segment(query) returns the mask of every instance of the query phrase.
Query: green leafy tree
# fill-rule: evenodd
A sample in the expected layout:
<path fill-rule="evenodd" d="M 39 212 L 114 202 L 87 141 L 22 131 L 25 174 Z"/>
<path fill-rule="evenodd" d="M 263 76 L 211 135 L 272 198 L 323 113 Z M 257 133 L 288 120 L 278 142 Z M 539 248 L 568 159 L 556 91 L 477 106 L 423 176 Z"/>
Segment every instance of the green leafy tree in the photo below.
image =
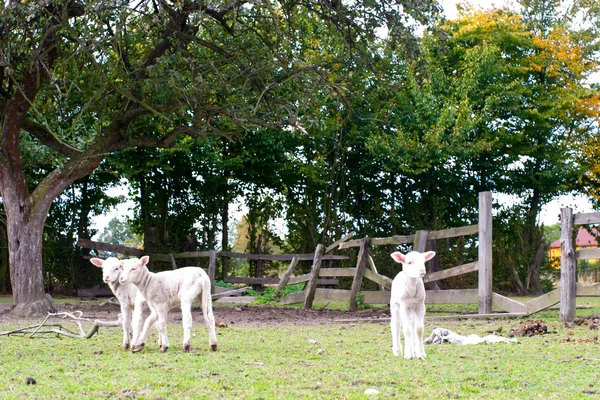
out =
<path fill-rule="evenodd" d="M 543 291 L 540 279 L 545 244 L 538 218 L 542 206 L 558 195 L 577 189 L 577 177 L 581 172 L 573 157 L 577 147 L 576 143 L 582 130 L 594 129 L 589 123 L 596 113 L 590 100 L 596 94 L 586 86 L 587 76 L 596 69 L 598 64 L 593 51 L 580 41 L 581 36 L 573 23 L 575 16 L 561 11 L 560 2 L 527 2 L 523 17 L 502 11 L 468 14 L 454 28 L 457 46 L 448 53 L 467 59 L 475 51 L 478 55 L 474 59 L 481 65 L 489 65 L 490 74 L 480 68 L 475 81 L 478 87 L 470 92 L 479 97 L 469 96 L 476 116 L 481 118 L 477 127 L 479 131 L 498 135 L 490 151 L 482 153 L 480 165 L 493 173 L 488 175 L 491 181 L 499 182 L 504 192 L 519 195 L 523 200 L 523 206 L 526 211 L 523 223 L 524 259 L 520 262 L 525 265 L 525 289 L 538 292 Z M 488 167 L 490 162 L 503 165 L 502 169 Z"/>
<path fill-rule="evenodd" d="M 409 31 L 403 23 L 409 17 L 425 23 L 436 15 L 437 5 L 432 1 L 419 2 L 409 6 L 396 2 L 359 1 L 350 3 L 311 0 L 303 2 L 217 2 L 210 5 L 190 0 L 124 3 L 96 0 L 82 3 L 72 0 L 46 2 L 3 2 L 0 11 L 0 190 L 6 214 L 12 288 L 16 314 L 25 315 L 45 314 L 53 306 L 44 293 L 41 249 L 44 224 L 52 202 L 74 182 L 92 173 L 108 153 L 135 147 L 170 147 L 182 136 L 202 137 L 212 134 L 230 134 L 233 126 L 243 131 L 261 124 L 275 128 L 302 125 L 301 111 L 314 105 L 311 101 L 318 90 L 338 93 L 330 75 L 350 64 L 362 64 L 368 69 L 369 47 L 380 28 L 386 28 L 397 41 Z M 302 27 L 305 20 L 323 21 L 323 29 L 318 34 L 344 39 L 346 53 L 337 63 L 315 62 L 303 56 L 309 49 L 295 44 L 310 44 L 315 35 Z M 48 147 L 57 154 L 58 166 L 43 173 L 37 185 L 29 182 L 22 163 L 28 140 Z"/>
<path fill-rule="evenodd" d="M 457 188 L 468 188 L 475 192 L 486 190 L 499 191 L 520 196 L 524 203 L 515 206 L 513 211 L 522 225 L 519 231 L 523 250 L 517 253 L 520 257 L 513 266 L 519 274 L 523 291 L 542 291 L 541 273 L 545 243 L 537 219 L 542 206 L 558 195 L 575 189 L 580 170 L 573 157 L 576 150 L 574 138 L 585 127 L 595 129 L 588 123 L 595 112 L 591 100 L 595 94 L 585 84 L 587 76 L 596 68 L 597 63 L 594 54 L 580 44 L 578 34 L 563 20 L 547 21 L 543 31 L 532 21 L 512 12 L 495 10 L 489 12 L 467 11 L 458 19 L 444 24 L 448 37 L 442 38 L 431 35 L 425 38 L 426 62 L 412 67 L 415 85 L 424 87 L 423 91 L 434 96 L 413 96 L 424 104 L 440 104 L 438 107 L 418 108 L 425 110 L 422 115 L 435 117 L 420 132 L 403 130 L 402 142 L 411 143 L 411 131 L 425 144 L 425 153 L 417 152 L 419 165 L 425 166 L 429 179 L 439 179 L 440 185 L 430 186 L 449 194 L 445 180 Z M 560 11 L 556 7 L 551 14 L 555 15 Z M 396 148 L 407 149 L 399 143 Z M 554 4 L 546 3 L 546 10 Z"/>
<path fill-rule="evenodd" d="M 116 182 L 115 177 L 110 174 L 98 173 L 83 178 L 74 183 L 53 202 L 46 220 L 43 239 L 43 259 L 45 270 L 45 286 L 53 292 L 64 294 L 71 294 L 77 287 L 88 287 L 97 284 L 91 279 L 99 277 L 90 273 L 89 262 L 81 256 L 86 256 L 90 254 L 89 249 L 79 248 L 75 249 L 74 243 L 80 238 L 91 238 L 96 232 L 90 228 L 90 215 L 99 215 L 117 203 L 118 199 L 107 196 L 105 190 L 107 186 Z"/>

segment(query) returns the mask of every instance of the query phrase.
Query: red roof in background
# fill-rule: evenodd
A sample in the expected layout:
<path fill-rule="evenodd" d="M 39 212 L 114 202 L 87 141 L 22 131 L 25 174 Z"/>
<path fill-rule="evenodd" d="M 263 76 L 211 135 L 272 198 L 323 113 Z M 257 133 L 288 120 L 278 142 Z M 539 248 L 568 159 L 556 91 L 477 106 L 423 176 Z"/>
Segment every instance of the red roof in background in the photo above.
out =
<path fill-rule="evenodd" d="M 586 228 L 580 227 L 576 238 L 576 242 L 575 247 L 597 247 L 598 243 L 596 239 Z M 560 248 L 560 238 L 550 243 L 549 248 Z M 596 235 L 600 235 L 596 228 L 591 228 L 592 232 Z"/>

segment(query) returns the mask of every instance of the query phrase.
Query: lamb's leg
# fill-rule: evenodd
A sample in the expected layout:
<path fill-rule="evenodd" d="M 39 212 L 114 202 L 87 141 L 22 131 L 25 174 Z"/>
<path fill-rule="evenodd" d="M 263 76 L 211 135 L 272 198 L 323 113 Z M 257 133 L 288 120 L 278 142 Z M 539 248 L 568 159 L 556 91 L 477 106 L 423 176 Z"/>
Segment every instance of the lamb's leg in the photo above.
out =
<path fill-rule="evenodd" d="M 393 303 L 390 308 L 391 314 L 391 320 L 392 344 L 392 349 L 394 356 L 402 356 L 402 344 L 400 335 L 402 328 L 402 322 L 400 318 L 400 308 L 397 303 Z"/>
<path fill-rule="evenodd" d="M 416 358 L 425 359 L 426 357 L 423 340 L 424 330 L 424 325 L 425 307 L 424 305 L 418 309 L 415 314 L 416 318 L 415 323 L 415 337 L 414 335 L 415 343 L 414 341 L 415 356 Z"/>
<path fill-rule="evenodd" d="M 131 321 L 131 314 L 132 312 L 129 306 L 125 304 L 121 304 L 121 314 L 123 319 L 122 323 L 123 335 L 123 342 L 122 346 L 123 350 L 128 350 L 130 346 L 130 335 L 132 322 Z"/>
<path fill-rule="evenodd" d="M 144 348 L 148 333 L 151 328 L 154 324 L 158 318 L 158 314 L 157 310 L 151 307 L 151 311 L 150 315 L 146 319 L 142 331 L 136 341 L 132 343 L 131 348 L 131 352 L 139 352 Z M 160 339 L 160 332 L 159 334 L 159 341 Z"/>
<path fill-rule="evenodd" d="M 158 324 L 160 345 L 160 352 L 167 352 L 169 347 L 169 343 L 167 335 L 167 317 L 169 309 L 166 303 L 158 306 Z"/>
<path fill-rule="evenodd" d="M 410 359 L 415 357 L 414 340 L 415 333 L 414 330 L 414 315 L 412 315 L 410 310 L 407 310 L 405 306 L 401 306 L 400 312 L 402 321 L 403 321 L 402 326 L 405 342 L 404 359 Z"/>
<path fill-rule="evenodd" d="M 138 294 L 135 299 L 135 303 L 134 308 L 132 320 L 132 326 L 133 334 L 131 343 L 138 343 L 138 337 L 140 336 L 144 321 L 143 316 L 143 312 L 145 304 L 145 300 Z"/>
<path fill-rule="evenodd" d="M 191 329 L 193 324 L 193 320 L 191 310 L 192 303 L 188 301 L 182 301 L 181 304 L 182 319 L 183 331 L 183 348 L 184 352 L 190 351 L 191 347 L 190 343 L 191 339 Z"/>
<path fill-rule="evenodd" d="M 217 340 L 216 333 L 215 322 L 212 305 L 212 299 L 210 291 L 210 282 L 205 286 L 202 293 L 202 307 L 204 320 L 208 330 L 209 334 L 209 344 L 212 352 L 217 350 Z"/>

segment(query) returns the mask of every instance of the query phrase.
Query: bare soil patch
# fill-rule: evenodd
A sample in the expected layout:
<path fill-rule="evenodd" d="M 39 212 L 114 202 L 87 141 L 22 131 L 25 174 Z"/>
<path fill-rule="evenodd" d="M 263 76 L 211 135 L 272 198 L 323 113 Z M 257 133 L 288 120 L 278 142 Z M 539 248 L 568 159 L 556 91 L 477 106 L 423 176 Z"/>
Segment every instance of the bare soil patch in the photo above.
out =
<path fill-rule="evenodd" d="M 319 309 L 305 310 L 301 308 L 288 308 L 259 305 L 227 305 L 215 304 L 213 310 L 217 324 L 223 323 L 229 326 L 249 326 L 254 327 L 284 325 L 319 325 L 335 323 L 342 319 L 366 319 L 389 318 L 389 311 L 386 307 L 350 312 L 341 310 Z M 104 302 L 104 304 L 87 301 L 80 301 L 76 303 L 56 303 L 58 312 L 70 312 L 79 311 L 83 312 L 83 317 L 91 319 L 107 320 L 116 320 L 120 311 L 119 306 L 115 303 Z M 17 324 L 41 321 L 44 318 L 21 318 L 13 316 L 10 312 L 12 305 L 8 303 L 0 303 L 0 324 Z M 169 314 L 169 322 L 181 322 L 181 312 L 175 307 Z M 194 322 L 199 322 L 203 320 L 201 307 L 193 307 Z"/>

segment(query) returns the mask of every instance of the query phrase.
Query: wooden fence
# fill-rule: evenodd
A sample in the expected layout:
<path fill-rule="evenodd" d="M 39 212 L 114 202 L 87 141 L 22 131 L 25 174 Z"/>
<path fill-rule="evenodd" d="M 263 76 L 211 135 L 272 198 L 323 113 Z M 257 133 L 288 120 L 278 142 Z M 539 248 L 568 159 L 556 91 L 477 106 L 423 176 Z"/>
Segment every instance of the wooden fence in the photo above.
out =
<path fill-rule="evenodd" d="M 575 317 L 575 296 L 600 296 L 600 284 L 586 285 L 576 283 L 575 276 L 575 259 L 585 259 L 600 258 L 600 249 L 582 249 L 577 251 L 573 249 L 572 238 L 573 224 L 578 225 L 600 223 L 600 213 L 578 214 L 573 218 L 571 209 L 562 209 L 561 246 L 562 250 L 561 269 L 561 286 L 567 290 L 557 289 L 523 303 L 492 292 L 492 232 L 491 193 L 484 192 L 479 194 L 479 224 L 475 225 L 436 231 L 417 231 L 414 235 L 383 238 L 367 238 L 341 242 L 338 248 L 360 247 L 356 268 L 327 268 L 319 269 L 319 264 L 314 263 L 312 274 L 321 277 L 353 277 L 352 290 L 315 289 L 309 286 L 305 292 L 293 293 L 282 298 L 282 303 L 297 303 L 303 300 L 305 308 L 311 307 L 313 299 L 348 301 L 350 310 L 355 310 L 357 294 L 362 292 L 363 302 L 370 304 L 389 304 L 391 278 L 378 274 L 373 260 L 369 255 L 370 246 L 412 244 L 414 250 L 425 251 L 426 241 L 478 234 L 478 260 L 473 262 L 425 275 L 424 283 L 432 282 L 468 273 L 478 272 L 478 289 L 448 290 L 426 290 L 426 304 L 455 304 L 478 303 L 478 314 L 462 315 L 462 317 L 525 316 L 541 311 L 561 302 L 561 320 L 572 322 Z M 377 282 L 382 290 L 378 291 L 360 291 L 364 278 Z M 493 309 L 503 311 L 497 313 Z"/>
<path fill-rule="evenodd" d="M 574 246 L 573 226 L 600 223 L 600 213 L 586 213 L 574 214 L 570 208 L 561 208 L 561 266 L 560 287 L 552 291 L 523 303 L 493 293 L 493 305 L 514 315 L 530 315 L 560 303 L 559 318 L 561 322 L 573 322 L 576 315 L 576 296 L 600 296 L 600 283 L 590 284 L 583 284 L 577 283 L 576 274 L 576 259 L 600 259 L 600 249 L 592 248 L 576 250 Z"/>
<path fill-rule="evenodd" d="M 436 231 L 421 230 L 412 235 L 381 238 L 367 238 L 352 240 L 353 232 L 327 247 L 319 243 L 314 254 L 261 255 L 213 251 L 172 254 L 150 254 L 150 261 L 168 261 L 176 268 L 176 258 L 192 258 L 209 257 L 208 273 L 213 283 L 213 292 L 217 256 L 262 260 L 291 261 L 288 269 L 280 279 L 264 278 L 224 278 L 227 282 L 253 284 L 277 284 L 276 295 L 287 285 L 306 282 L 306 289 L 281 297 L 282 304 L 304 303 L 304 308 L 312 308 L 314 300 L 337 301 L 347 301 L 349 310 L 357 310 L 359 293 L 366 304 L 389 304 L 389 299 L 392 279 L 378 273 L 373 259 L 369 254 L 370 246 L 413 244 L 413 250 L 424 251 L 427 241 L 478 234 L 478 260 L 441 271 L 428 274 L 424 277 L 424 282 L 433 282 L 468 273 L 478 272 L 478 289 L 452 290 L 428 290 L 426 300 L 427 304 L 449 304 L 478 303 L 478 316 L 492 315 L 492 307 L 496 307 L 513 315 L 525 315 L 528 310 L 536 310 L 540 307 L 533 303 L 524 305 L 492 292 L 492 200 L 490 192 L 479 193 L 479 224 Z M 345 249 L 359 246 L 356 268 L 321 268 L 322 260 L 348 260 L 348 256 L 330 255 L 326 254 L 335 249 Z M 81 239 L 78 246 L 117 252 L 138 257 L 144 254 L 142 250 L 88 241 Z M 338 277 L 349 277 L 353 278 L 351 290 L 321 288 L 317 286 L 336 283 Z M 292 276 L 299 261 L 312 259 L 311 273 L 296 276 Z M 373 281 L 380 287 L 380 291 L 362 291 L 364 278 Z"/>
<path fill-rule="evenodd" d="M 226 251 L 217 252 L 213 250 L 196 252 L 188 252 L 168 254 L 147 254 L 150 257 L 150 265 L 154 262 L 165 262 L 170 263 L 172 269 L 177 269 L 177 259 L 208 258 L 208 268 L 204 268 L 211 279 L 211 292 L 215 294 L 216 258 L 221 257 L 271 261 L 291 261 L 285 282 L 291 284 L 307 282 L 310 274 L 291 277 L 293 271 L 300 261 L 308 261 L 313 260 L 320 247 L 317 247 L 316 253 L 302 254 L 256 254 L 238 253 Z M 140 257 L 146 254 L 143 250 L 124 246 L 93 241 L 86 239 L 79 239 L 76 246 L 80 247 L 112 252 L 136 257 Z M 256 277 L 224 277 L 224 282 L 235 284 L 259 285 L 274 284 L 279 284 L 282 279 L 278 278 Z M 324 286 L 335 286 L 339 283 L 337 279 L 325 278 L 316 280 L 315 285 Z M 337 255 L 322 255 L 318 261 L 324 261 L 347 260 L 349 256 Z M 88 292 L 92 295 L 96 293 L 107 293 L 100 288 L 84 289 L 82 293 Z M 333 245 L 327 249 L 334 249 Z"/>
<path fill-rule="evenodd" d="M 311 308 L 315 300 L 348 302 L 350 310 L 357 310 L 359 295 L 366 304 L 389 304 L 392 279 L 378 273 L 373 259 L 369 254 L 370 246 L 413 244 L 413 250 L 425 251 L 427 241 L 478 234 L 478 259 L 472 262 L 425 275 L 424 283 L 433 282 L 473 272 L 478 272 L 478 288 L 458 290 L 426 290 L 426 304 L 478 304 L 478 314 L 466 315 L 462 317 L 515 316 L 526 316 L 545 309 L 560 302 L 560 320 L 571 322 L 575 319 L 575 296 L 600 296 L 600 283 L 589 285 L 577 284 L 575 276 L 576 259 L 591 259 L 600 258 L 600 249 L 574 249 L 572 233 L 574 225 L 580 225 L 600 223 L 600 213 L 573 214 L 570 208 L 561 208 L 561 273 L 560 288 L 523 303 L 492 292 L 492 201 L 490 192 L 479 193 L 479 224 L 436 231 L 419 230 L 414 235 L 374 238 L 352 239 L 353 232 L 327 247 L 320 243 L 313 254 L 258 255 L 241 253 L 208 251 L 171 254 L 149 254 L 151 261 L 170 262 L 173 268 L 177 267 L 176 260 L 180 258 L 209 258 L 208 274 L 211 278 L 213 294 L 217 256 L 258 260 L 290 261 L 290 265 L 281 278 L 224 277 L 226 282 L 238 284 L 277 284 L 276 295 L 288 284 L 307 283 L 305 290 L 283 296 L 280 301 L 284 304 L 304 303 L 304 308 Z M 343 249 L 359 247 L 356 268 L 321 268 L 322 261 L 349 259 L 345 256 L 326 254 L 336 248 Z M 143 250 L 80 239 L 77 246 L 115 252 L 138 257 L 145 254 Z M 352 277 L 351 290 L 330 289 L 317 286 L 334 286 L 338 277 Z M 311 273 L 296 276 L 292 274 L 300 261 L 311 261 Z M 377 291 L 362 291 L 364 278 L 373 281 L 381 288 Z"/>
<path fill-rule="evenodd" d="M 256 254 L 238 253 L 226 251 L 220 251 L 219 256 L 223 257 L 255 260 L 276 261 L 291 261 L 287 271 L 294 271 L 299 261 L 309 261 L 314 259 L 314 253 L 302 254 Z M 224 277 L 224 281 L 228 283 L 237 284 L 259 285 L 278 284 L 281 282 L 281 278 L 249 277 Z M 339 282 L 335 279 L 317 279 L 317 285 L 336 286 Z M 347 256 L 331 255 L 324 255 L 321 260 L 344 260 L 349 258 Z M 304 282 L 303 276 L 292 278 L 290 284 Z"/>
<path fill-rule="evenodd" d="M 392 279 L 378 273 L 373 259 L 369 254 L 370 246 L 388 245 L 413 244 L 413 250 L 425 251 L 427 241 L 478 234 L 479 252 L 477 261 L 428 274 L 424 278 L 424 282 L 433 282 L 468 273 L 479 272 L 478 289 L 454 290 L 426 290 L 426 304 L 443 304 L 478 303 L 479 315 L 491 314 L 493 305 L 511 312 L 511 300 L 492 292 L 492 200 L 490 191 L 479 194 L 479 224 L 436 231 L 421 230 L 412 235 L 381 238 L 366 238 L 355 240 L 347 240 L 343 238 L 339 241 L 338 249 L 360 247 L 355 268 L 321 268 L 316 253 L 306 291 L 286 295 L 280 300 L 284 304 L 298 303 L 304 301 L 304 308 L 311 308 L 314 300 L 348 301 L 350 311 L 356 310 L 358 306 L 358 297 L 360 292 L 365 304 L 389 304 Z M 316 277 L 353 277 L 353 282 L 350 290 L 316 288 L 312 283 Z M 377 291 L 362 291 L 361 289 L 365 278 L 378 284 L 381 290 Z M 286 283 L 282 280 L 281 285 Z"/>
<path fill-rule="evenodd" d="M 193 258 L 209 258 L 208 268 L 205 269 L 211 280 L 211 292 L 215 293 L 215 286 L 216 258 L 217 254 L 215 250 L 204 251 L 200 252 L 189 252 L 169 254 L 146 254 L 144 250 L 125 246 L 93 241 L 86 239 L 79 239 L 77 245 L 79 247 L 105 251 L 122 254 L 130 256 L 139 257 L 146 255 L 150 256 L 150 263 L 155 262 L 166 262 L 171 264 L 172 269 L 177 269 L 176 259 Z"/>
<path fill-rule="evenodd" d="M 576 296 L 600 296 L 600 283 L 590 284 L 583 284 L 577 283 L 576 274 L 576 259 L 600 259 L 600 248 L 588 248 L 576 250 L 573 241 L 573 232 L 574 226 L 600 223 L 600 213 L 585 213 L 573 214 L 572 208 L 561 208 L 561 236 L 560 240 L 561 248 L 561 265 L 560 288 L 554 291 L 560 293 L 559 297 L 555 295 L 560 300 L 560 307 L 559 318 L 561 322 L 573 322 L 576 315 Z"/>

